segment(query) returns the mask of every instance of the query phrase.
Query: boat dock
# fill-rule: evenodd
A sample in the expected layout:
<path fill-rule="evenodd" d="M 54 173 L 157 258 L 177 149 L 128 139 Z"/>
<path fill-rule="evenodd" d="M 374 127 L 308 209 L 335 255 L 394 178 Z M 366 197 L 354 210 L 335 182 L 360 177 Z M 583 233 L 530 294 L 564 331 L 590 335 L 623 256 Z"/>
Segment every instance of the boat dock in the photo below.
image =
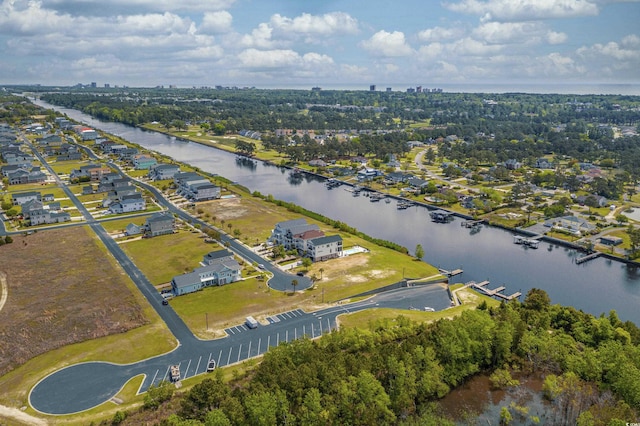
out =
<path fill-rule="evenodd" d="M 399 210 L 403 210 L 413 206 L 414 204 L 413 202 L 407 201 L 398 201 L 397 205 L 397 209 Z"/>
<path fill-rule="evenodd" d="M 342 183 L 341 181 L 334 178 L 331 178 L 327 180 L 325 184 L 328 189 L 332 189 L 341 185 L 342 185 Z"/>
<path fill-rule="evenodd" d="M 543 237 L 543 235 L 539 235 L 532 237 L 526 237 L 519 235 L 514 235 L 514 243 L 517 244 L 524 245 L 531 248 L 536 249 L 538 248 L 540 241 Z"/>
<path fill-rule="evenodd" d="M 463 273 L 463 270 L 461 269 L 449 270 L 451 271 L 447 270 L 440 268 L 438 269 L 440 273 L 448 277 L 450 277 L 458 275 Z"/>
<path fill-rule="evenodd" d="M 575 261 L 576 264 L 581 264 L 588 261 L 599 257 L 601 254 L 600 252 L 596 252 L 579 258 L 576 258 Z"/>
<path fill-rule="evenodd" d="M 486 288 L 490 281 L 484 281 L 480 283 L 476 283 L 472 281 L 472 282 L 467 283 L 467 286 L 470 286 L 477 290 L 479 290 L 482 294 L 493 297 L 497 297 L 502 299 L 508 301 L 521 297 L 521 292 L 516 292 L 510 295 L 506 295 L 502 292 L 507 288 L 504 286 L 500 286 L 494 289 L 490 289 Z"/>
<path fill-rule="evenodd" d="M 452 212 L 447 211 L 443 210 L 435 210 L 429 213 L 432 219 L 432 221 L 439 223 L 447 223 L 451 220 L 452 220 L 454 213 Z"/>
<path fill-rule="evenodd" d="M 482 224 L 483 222 L 483 220 L 476 220 L 474 221 L 463 221 L 461 222 L 461 226 L 468 228 L 474 228 Z"/>

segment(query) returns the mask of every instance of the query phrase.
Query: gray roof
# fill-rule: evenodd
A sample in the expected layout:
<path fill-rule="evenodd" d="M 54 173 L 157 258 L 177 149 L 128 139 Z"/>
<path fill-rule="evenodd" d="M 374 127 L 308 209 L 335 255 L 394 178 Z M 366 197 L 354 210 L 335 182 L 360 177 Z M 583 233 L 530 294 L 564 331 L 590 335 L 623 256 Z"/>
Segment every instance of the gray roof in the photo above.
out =
<path fill-rule="evenodd" d="M 339 235 L 332 235 L 330 236 L 326 236 L 315 238 L 311 240 L 314 246 L 316 246 L 328 244 L 336 242 L 341 242 L 343 238 Z"/>
<path fill-rule="evenodd" d="M 220 250 L 212 251 L 208 253 L 204 256 L 204 260 L 205 262 L 223 258 L 229 257 L 233 258 L 234 254 L 228 250 L 226 249 L 222 249 Z"/>

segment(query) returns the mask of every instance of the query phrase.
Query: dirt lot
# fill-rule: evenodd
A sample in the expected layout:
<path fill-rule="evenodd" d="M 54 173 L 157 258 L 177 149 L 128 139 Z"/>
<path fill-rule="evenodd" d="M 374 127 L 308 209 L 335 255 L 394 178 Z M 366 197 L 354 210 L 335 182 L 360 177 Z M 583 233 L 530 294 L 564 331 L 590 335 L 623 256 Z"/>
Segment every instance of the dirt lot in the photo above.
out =
<path fill-rule="evenodd" d="M 0 247 L 0 270 L 5 273 L 8 290 L 8 299 L 0 314 L 0 376 L 38 355 L 69 344 L 126 331 L 146 323 L 142 310 L 127 285 L 127 277 L 92 236 L 89 230 L 83 227 L 63 230 L 40 231 L 26 237 L 14 236 L 14 242 Z"/>

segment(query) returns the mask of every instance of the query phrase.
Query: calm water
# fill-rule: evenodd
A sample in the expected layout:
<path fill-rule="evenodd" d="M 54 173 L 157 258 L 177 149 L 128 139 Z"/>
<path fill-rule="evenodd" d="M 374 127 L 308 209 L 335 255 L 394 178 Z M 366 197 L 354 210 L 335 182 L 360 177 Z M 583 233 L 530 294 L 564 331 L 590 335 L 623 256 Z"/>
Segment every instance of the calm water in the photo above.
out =
<path fill-rule="evenodd" d="M 576 251 L 542 242 L 536 251 L 512 243 L 512 233 L 496 228 L 484 227 L 474 231 L 460 226 L 459 218 L 448 224 L 431 223 L 427 210 L 419 206 L 397 211 L 394 201 L 388 204 L 381 202 L 371 203 L 367 197 L 354 197 L 342 188 L 328 190 L 320 179 L 309 177 L 293 180 L 287 170 L 258 162 L 249 166 L 236 163 L 234 154 L 116 123 L 102 122 L 78 111 L 55 107 L 72 118 L 178 160 L 238 182 L 251 190 L 272 195 L 276 198 L 294 203 L 327 216 L 344 222 L 372 236 L 398 243 L 413 251 L 418 243 L 425 249 L 425 262 L 447 269 L 463 268 L 465 273 L 454 278 L 459 282 L 490 280 L 490 288 L 504 285 L 506 295 L 520 290 L 524 295 L 531 288 L 541 288 L 548 292 L 553 302 L 570 305 L 596 315 L 615 309 L 621 318 L 640 324 L 640 279 L 638 269 L 600 258 L 577 266 L 573 260 L 581 255 Z M 43 101 L 38 104 L 48 106 Z"/>

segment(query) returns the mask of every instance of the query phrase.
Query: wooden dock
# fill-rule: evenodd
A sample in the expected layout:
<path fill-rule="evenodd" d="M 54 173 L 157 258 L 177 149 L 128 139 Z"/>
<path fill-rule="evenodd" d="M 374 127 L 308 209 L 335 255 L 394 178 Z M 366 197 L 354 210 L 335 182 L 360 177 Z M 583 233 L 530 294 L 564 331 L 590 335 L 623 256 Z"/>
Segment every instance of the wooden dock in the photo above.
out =
<path fill-rule="evenodd" d="M 458 275 L 463 273 L 463 270 L 461 269 L 457 269 L 449 271 L 450 270 L 441 269 L 440 267 L 439 272 L 442 274 L 448 277 L 450 277 Z"/>
<path fill-rule="evenodd" d="M 590 260 L 592 260 L 600 256 L 601 254 L 600 252 L 596 252 L 579 258 L 576 258 L 575 261 L 576 264 L 581 264 Z"/>
<path fill-rule="evenodd" d="M 515 299 L 521 296 L 521 292 L 516 292 L 510 295 L 506 295 L 502 293 L 507 288 L 504 286 L 500 286 L 494 289 L 489 289 L 485 287 L 489 284 L 489 281 L 483 281 L 479 283 L 471 282 L 467 283 L 467 285 L 472 287 L 479 291 L 485 295 L 493 297 L 497 297 L 502 299 L 508 301 Z"/>

